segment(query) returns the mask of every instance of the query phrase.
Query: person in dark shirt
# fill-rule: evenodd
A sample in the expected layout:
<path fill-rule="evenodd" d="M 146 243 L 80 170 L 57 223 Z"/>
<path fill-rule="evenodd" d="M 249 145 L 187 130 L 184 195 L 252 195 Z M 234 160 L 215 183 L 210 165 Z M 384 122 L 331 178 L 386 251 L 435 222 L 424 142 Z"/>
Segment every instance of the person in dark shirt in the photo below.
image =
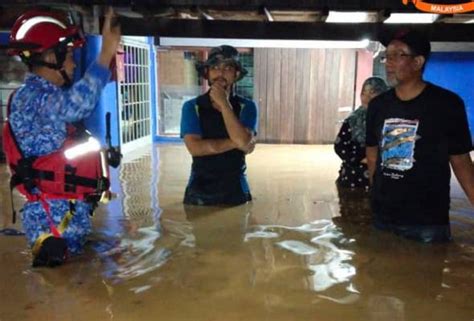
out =
<path fill-rule="evenodd" d="M 181 135 L 189 152 L 193 158 L 191 173 L 184 197 L 184 203 L 194 205 L 239 205 L 251 200 L 250 191 L 245 173 L 246 169 L 245 155 L 250 153 L 254 150 L 257 121 L 257 106 L 253 101 L 236 95 L 233 90 L 235 83 L 244 77 L 247 72 L 240 63 L 237 50 L 231 46 L 223 45 L 212 49 L 206 62 L 197 65 L 198 72 L 208 81 L 210 88 L 208 92 L 183 104 L 181 123 Z"/>
<path fill-rule="evenodd" d="M 470 153 L 472 145 L 464 103 L 457 94 L 423 80 L 422 75 L 431 50 L 430 43 L 424 35 L 412 30 L 406 30 L 397 33 L 386 41 L 387 47 L 385 55 L 387 79 L 392 89 L 374 98 L 369 104 L 367 120 L 366 147 L 367 163 L 372 181 L 372 196 L 371 203 L 375 226 L 380 229 L 392 231 L 402 236 L 424 242 L 447 241 L 451 239 L 449 218 L 451 165 L 455 175 L 471 203 L 474 204 L 474 172 Z"/>
<path fill-rule="evenodd" d="M 336 182 L 338 187 L 351 188 L 351 189 L 358 188 L 369 189 L 369 176 L 366 163 L 365 150 L 366 126 L 366 119 L 368 103 L 375 97 L 388 89 L 387 85 L 383 79 L 378 77 L 370 77 L 364 81 L 360 95 L 361 105 L 346 118 L 343 123 L 337 136 L 334 146 L 336 154 L 341 158 L 342 162 L 338 177 Z"/>

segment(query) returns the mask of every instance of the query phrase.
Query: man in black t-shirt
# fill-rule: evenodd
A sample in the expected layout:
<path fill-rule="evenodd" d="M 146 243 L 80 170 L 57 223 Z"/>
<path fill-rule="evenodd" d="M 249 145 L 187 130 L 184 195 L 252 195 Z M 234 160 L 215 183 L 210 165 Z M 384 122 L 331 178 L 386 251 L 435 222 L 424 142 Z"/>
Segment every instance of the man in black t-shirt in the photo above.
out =
<path fill-rule="evenodd" d="M 474 204 L 474 170 L 469 152 L 473 149 L 464 104 L 461 98 L 454 93 L 422 80 L 422 74 L 431 50 L 429 41 L 422 35 L 414 31 L 404 31 L 397 34 L 387 42 L 386 59 L 387 80 L 393 89 L 373 99 L 368 107 L 366 141 L 368 166 L 372 182 L 372 211 L 374 215 L 374 223 L 377 228 L 393 231 L 398 234 L 424 242 L 445 241 L 450 240 L 449 214 L 451 165 L 456 176 L 471 203 Z"/>

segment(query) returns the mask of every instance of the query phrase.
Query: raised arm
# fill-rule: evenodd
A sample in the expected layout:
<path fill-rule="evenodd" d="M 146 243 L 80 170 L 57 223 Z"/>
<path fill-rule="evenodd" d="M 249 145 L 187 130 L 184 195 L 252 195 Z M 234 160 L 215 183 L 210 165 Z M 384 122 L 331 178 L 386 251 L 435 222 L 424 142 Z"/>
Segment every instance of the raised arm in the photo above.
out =
<path fill-rule="evenodd" d="M 115 55 L 121 39 L 121 33 L 119 25 L 113 25 L 114 17 L 113 11 L 110 7 L 106 14 L 102 32 L 102 47 L 97 61 L 91 64 L 85 73 L 82 79 L 77 82 L 68 90 L 58 90 L 54 93 L 47 94 L 48 100 L 44 105 L 49 109 L 48 112 L 68 122 L 78 121 L 89 116 L 100 98 L 101 91 L 105 86 L 110 76 L 109 67 L 111 61 Z"/>
<path fill-rule="evenodd" d="M 116 22 L 116 17 L 111 7 L 109 7 L 105 15 L 105 18 L 102 30 L 102 45 L 100 55 L 99 53 L 98 63 L 107 68 L 108 68 L 112 59 L 115 55 L 119 46 L 121 38 L 121 31 L 120 26 Z"/>

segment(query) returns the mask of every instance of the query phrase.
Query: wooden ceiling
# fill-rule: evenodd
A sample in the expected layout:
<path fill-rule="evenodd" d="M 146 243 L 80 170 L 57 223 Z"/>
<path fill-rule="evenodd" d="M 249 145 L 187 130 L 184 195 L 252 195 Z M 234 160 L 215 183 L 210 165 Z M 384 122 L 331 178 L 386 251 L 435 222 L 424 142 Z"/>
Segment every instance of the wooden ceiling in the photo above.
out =
<path fill-rule="evenodd" d="M 363 1 L 345 0 L 328 0 L 324 1 L 308 0 L 289 1 L 277 0 L 255 0 L 251 1 L 233 0 L 220 1 L 200 0 L 160 0 L 106 1 L 90 0 L 88 1 L 42 1 L 41 5 L 51 8 L 71 11 L 83 25 L 86 31 L 96 33 L 98 29 L 93 22 L 100 19 L 102 10 L 105 5 L 112 5 L 117 13 L 122 27 L 123 34 L 143 36 L 145 35 L 175 37 L 264 39 L 323 40 L 360 40 L 364 38 L 377 41 L 385 34 L 401 28 L 411 27 L 427 33 L 432 41 L 447 42 L 474 42 L 474 23 L 464 23 L 469 20 L 474 20 L 474 12 L 454 15 L 440 15 L 433 24 L 387 24 L 382 22 L 395 13 L 419 13 L 412 3 L 403 4 L 401 0 L 367 0 Z M 38 5 L 40 1 L 12 0 L 3 0 L 0 5 L 0 29 L 9 30 L 18 15 L 30 8 Z M 331 23 L 325 22 L 330 11 L 361 11 L 370 13 L 370 19 L 363 23 Z M 429 3 L 455 4 L 462 1 L 445 0 L 441 1 L 433 0 Z"/>

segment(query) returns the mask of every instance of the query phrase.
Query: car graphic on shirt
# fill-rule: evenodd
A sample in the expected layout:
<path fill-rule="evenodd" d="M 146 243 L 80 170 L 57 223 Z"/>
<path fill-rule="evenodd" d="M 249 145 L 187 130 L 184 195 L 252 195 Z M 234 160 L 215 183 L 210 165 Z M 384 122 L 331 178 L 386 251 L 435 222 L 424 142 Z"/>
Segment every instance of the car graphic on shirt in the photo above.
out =
<path fill-rule="evenodd" d="M 412 168 L 415 160 L 414 159 L 415 144 L 419 122 L 418 120 L 409 120 L 397 118 L 391 118 L 385 120 L 382 132 L 381 153 L 382 163 L 381 167 L 399 171 L 406 171 Z"/>

